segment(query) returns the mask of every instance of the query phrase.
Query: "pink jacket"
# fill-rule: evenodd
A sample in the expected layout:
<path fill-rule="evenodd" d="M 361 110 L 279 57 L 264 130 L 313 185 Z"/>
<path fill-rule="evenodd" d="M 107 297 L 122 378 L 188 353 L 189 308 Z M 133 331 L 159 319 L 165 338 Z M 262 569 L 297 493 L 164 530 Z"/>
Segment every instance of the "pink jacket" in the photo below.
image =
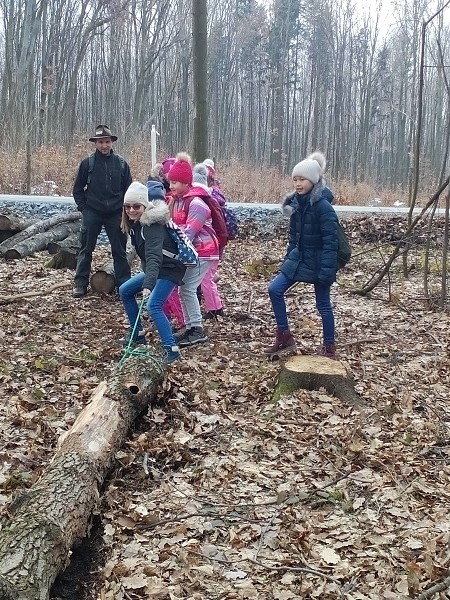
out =
<path fill-rule="evenodd" d="M 205 188 L 195 185 L 182 197 L 178 198 L 174 197 L 172 207 L 172 219 L 185 233 L 193 243 L 201 260 L 219 260 L 219 246 L 217 238 L 212 227 L 211 212 L 208 205 L 200 198 L 208 194 Z M 186 212 L 185 207 L 189 203 L 188 211 Z M 190 202 L 186 202 L 189 198 Z"/>

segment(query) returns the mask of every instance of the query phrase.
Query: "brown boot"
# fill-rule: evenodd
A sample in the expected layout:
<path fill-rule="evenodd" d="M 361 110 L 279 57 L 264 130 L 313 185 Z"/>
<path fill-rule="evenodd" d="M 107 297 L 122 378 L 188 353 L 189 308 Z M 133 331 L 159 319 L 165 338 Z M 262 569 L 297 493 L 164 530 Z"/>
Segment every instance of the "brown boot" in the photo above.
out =
<path fill-rule="evenodd" d="M 335 345 L 333 344 L 328 343 L 326 344 L 324 343 L 319 353 L 322 356 L 335 360 L 337 360 L 336 351 Z"/>
<path fill-rule="evenodd" d="M 278 356 L 292 352 L 292 353 L 296 353 L 297 349 L 295 340 L 289 330 L 281 330 L 277 329 L 276 339 L 273 345 L 264 349 L 263 353 L 268 356 Z"/>

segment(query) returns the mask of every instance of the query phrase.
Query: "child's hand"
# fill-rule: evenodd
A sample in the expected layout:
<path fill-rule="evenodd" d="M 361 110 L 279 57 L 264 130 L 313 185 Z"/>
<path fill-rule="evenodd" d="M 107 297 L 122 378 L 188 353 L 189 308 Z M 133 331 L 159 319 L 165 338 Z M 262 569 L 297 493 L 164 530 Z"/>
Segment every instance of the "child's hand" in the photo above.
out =
<path fill-rule="evenodd" d="M 142 291 L 143 297 L 144 299 L 148 297 L 150 294 L 150 290 L 146 288 L 145 287 Z"/>

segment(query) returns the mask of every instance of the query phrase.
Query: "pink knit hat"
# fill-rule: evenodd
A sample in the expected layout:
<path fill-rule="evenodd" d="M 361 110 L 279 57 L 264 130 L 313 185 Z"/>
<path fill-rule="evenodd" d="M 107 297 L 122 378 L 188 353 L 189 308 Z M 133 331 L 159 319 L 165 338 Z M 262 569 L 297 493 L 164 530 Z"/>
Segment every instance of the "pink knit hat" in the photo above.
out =
<path fill-rule="evenodd" d="M 163 160 L 162 161 L 162 170 L 165 176 L 167 176 L 167 174 L 175 162 L 175 157 L 168 157 Z"/>
<path fill-rule="evenodd" d="M 193 173 L 190 156 L 185 153 L 177 153 L 176 160 L 168 172 L 166 177 L 170 181 L 178 182 L 190 185 L 192 184 L 193 177 Z"/>

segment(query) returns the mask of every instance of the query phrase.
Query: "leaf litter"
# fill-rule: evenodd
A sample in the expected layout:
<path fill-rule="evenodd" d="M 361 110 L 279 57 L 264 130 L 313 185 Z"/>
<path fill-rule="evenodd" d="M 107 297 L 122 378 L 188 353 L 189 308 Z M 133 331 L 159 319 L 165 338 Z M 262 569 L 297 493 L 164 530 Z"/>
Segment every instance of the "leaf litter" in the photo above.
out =
<path fill-rule="evenodd" d="M 352 373 L 365 407 L 352 407 L 324 393 L 300 390 L 275 402 L 271 400 L 281 362 L 267 362 L 260 350 L 272 340 L 274 326 L 266 290 L 271 274 L 247 268 L 255 260 L 267 263 L 283 256 L 284 241 L 252 237 L 231 243 L 226 251 L 218 283 L 226 303 L 226 319 L 206 324 L 210 342 L 183 350 L 183 361 L 169 369 L 159 396 L 116 457 L 115 467 L 102 496 L 99 525 L 107 557 L 102 564 L 92 565 L 90 580 L 83 583 L 79 598 L 118 599 L 140 598 L 179 599 L 402 598 L 412 597 L 448 573 L 450 471 L 448 314 L 427 312 L 420 299 L 420 274 L 401 284 L 401 305 L 388 301 L 387 283 L 376 289 L 377 298 L 363 298 L 348 292 L 373 265 L 369 256 L 354 259 L 333 288 L 339 357 Z M 70 427 L 99 381 L 111 378 L 122 351 L 117 343 L 126 324 L 118 298 L 91 295 L 79 302 L 70 297 L 71 272 L 43 271 L 43 253 L 20 261 L 0 263 L 0 274 L 6 294 L 47 287 L 65 280 L 69 286 L 32 300 L 3 305 L 0 320 L 0 390 L 5 401 L 0 405 L 2 444 L 0 467 L 0 506 L 6 522 L 8 503 L 36 480 L 51 459 L 58 437 Z M 288 294 L 287 302 L 294 334 L 308 352 L 314 352 L 320 344 L 321 327 L 311 287 L 299 285 Z M 99 248 L 94 258 L 99 265 L 106 256 L 106 249 Z"/>

